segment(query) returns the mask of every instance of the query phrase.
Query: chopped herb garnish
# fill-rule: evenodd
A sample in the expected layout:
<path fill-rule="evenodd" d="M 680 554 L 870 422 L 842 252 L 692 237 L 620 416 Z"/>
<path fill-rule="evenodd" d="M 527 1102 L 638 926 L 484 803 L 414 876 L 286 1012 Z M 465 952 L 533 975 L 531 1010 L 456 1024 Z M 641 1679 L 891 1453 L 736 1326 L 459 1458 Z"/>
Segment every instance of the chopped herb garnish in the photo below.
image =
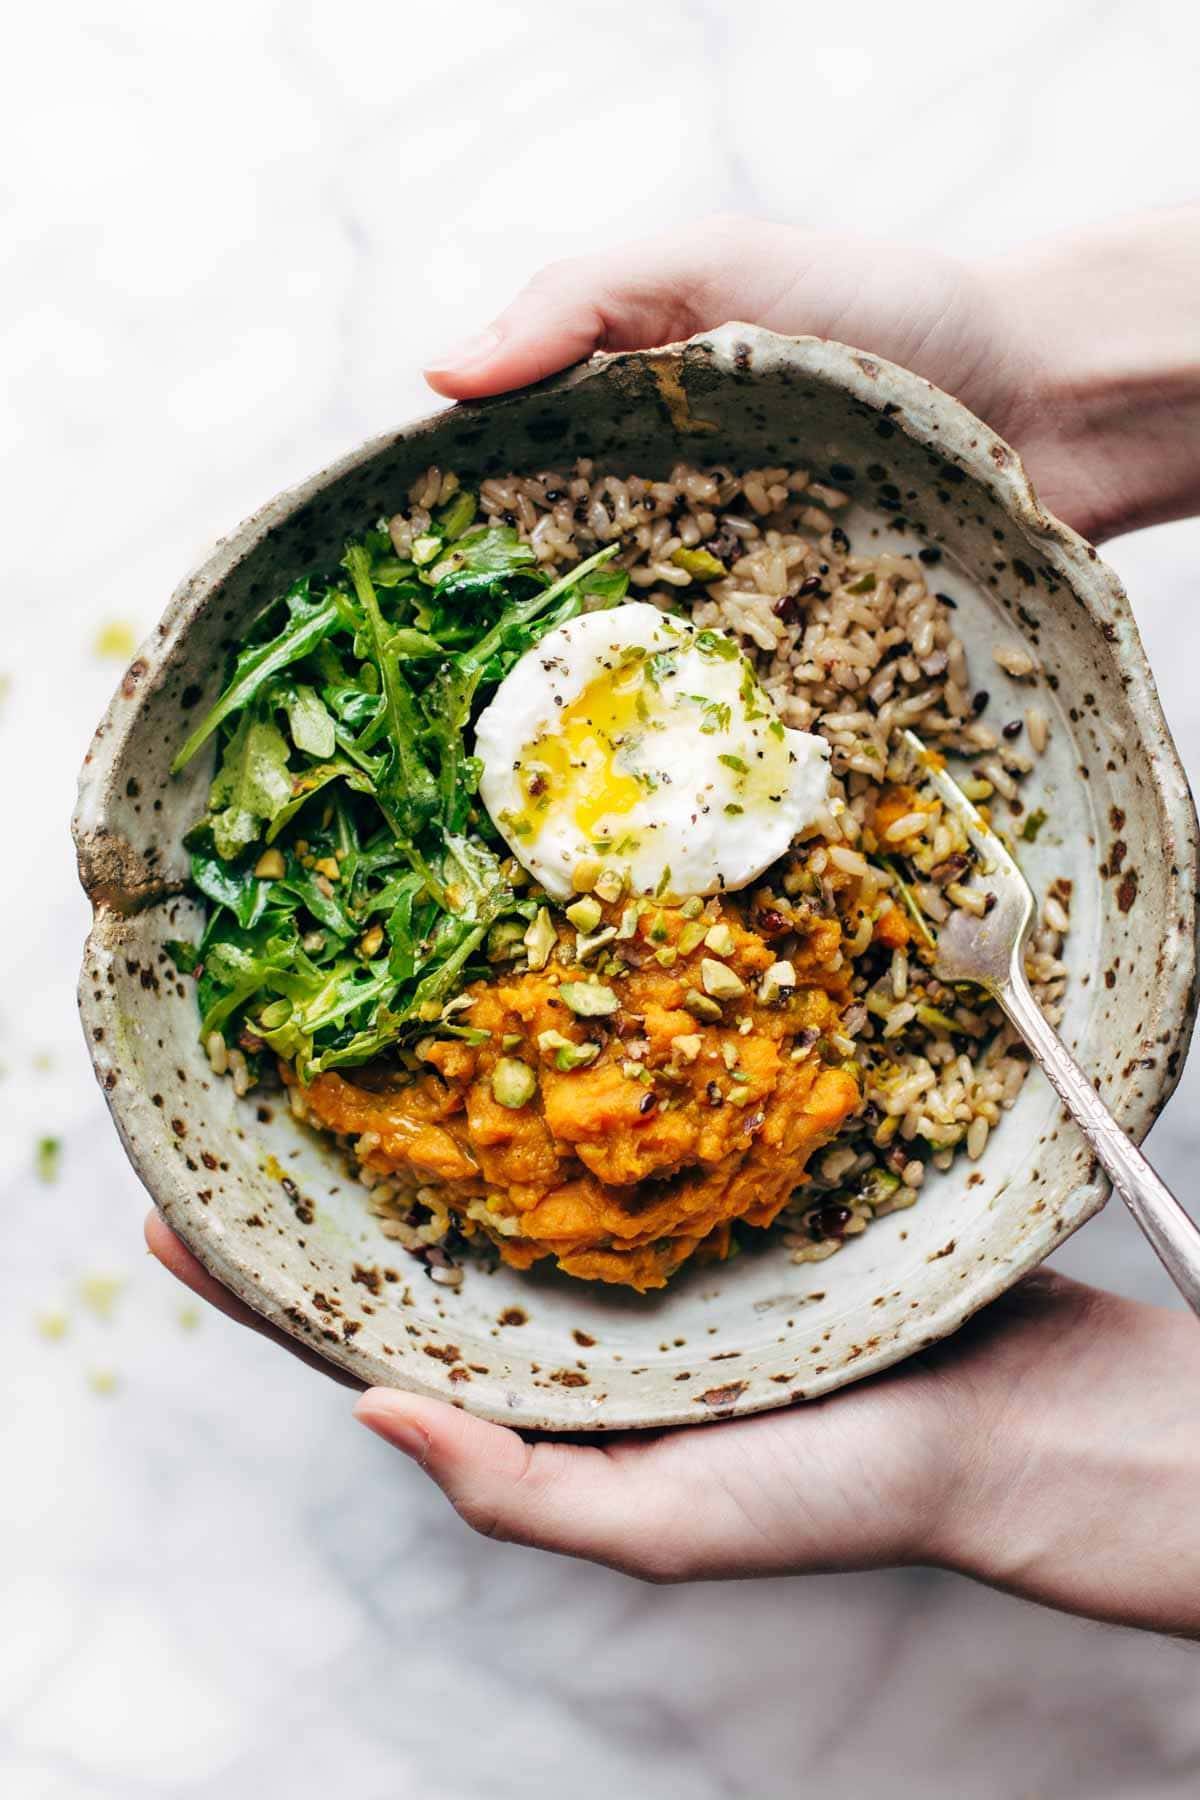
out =
<path fill-rule="evenodd" d="M 696 632 L 695 645 L 702 655 L 720 660 L 733 660 L 739 657 L 741 653 L 735 641 L 722 631 L 706 628 Z"/>
<path fill-rule="evenodd" d="M 701 732 L 706 735 L 712 735 L 730 730 L 732 712 L 729 704 L 710 699 L 702 695 L 690 694 L 683 697 L 701 707 L 705 719 L 700 728 Z"/>
<path fill-rule="evenodd" d="M 1047 813 L 1041 809 L 1037 809 L 1029 813 L 1022 826 L 1020 833 L 1022 840 L 1031 843 L 1035 842 L 1040 832 L 1047 820 Z"/>

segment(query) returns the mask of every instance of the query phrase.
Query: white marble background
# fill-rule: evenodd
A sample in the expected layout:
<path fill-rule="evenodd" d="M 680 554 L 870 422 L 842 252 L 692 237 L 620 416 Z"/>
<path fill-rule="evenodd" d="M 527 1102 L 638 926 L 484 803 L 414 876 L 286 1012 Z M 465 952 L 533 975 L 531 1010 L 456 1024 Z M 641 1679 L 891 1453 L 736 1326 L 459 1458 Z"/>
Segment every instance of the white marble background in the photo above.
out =
<path fill-rule="evenodd" d="M 178 577 L 208 541 L 282 485 L 429 404 L 416 372 L 422 353 L 482 321 L 540 261 L 722 206 L 897 234 L 968 252 L 1195 191 L 1200 24 L 1171 0 L 1056 0 L 817 7 L 749 0 L 444 5 L 46 0 L 8 19 L 0 123 L 4 573 L 0 778 L 7 821 L 0 992 L 0 1368 L 0 1792 L 8 1800 L 242 1800 L 268 1792 L 457 1800 L 542 1795 L 861 1797 L 881 1790 L 937 1800 L 1191 1796 L 1200 1781 L 1200 1667 L 1195 1650 L 1054 1617 L 952 1579 L 919 1573 L 668 1591 L 472 1538 L 414 1470 L 349 1422 L 345 1394 L 211 1315 L 187 1331 L 180 1298 L 139 1249 L 143 1197 L 111 1134 L 78 1037 L 72 986 L 85 917 L 65 832 L 74 771 L 120 667 L 95 641 L 104 624 L 148 630 Z M 1116 546 L 1185 756 L 1200 770 L 1198 525 L 1148 532 Z M 1163 1297 L 1164 1284 L 1133 1229 L 1112 1209 L 1068 1248 L 1065 1266 L 1130 1291 Z M 1163 1171 L 1196 1196 L 1198 1063 L 1153 1140 Z M 126 1284 L 107 1323 L 81 1300 L 79 1282 L 112 1273 Z M 35 1139 L 62 1138 L 60 1179 L 35 1179 Z M 43 1313 L 68 1326 L 60 1342 L 38 1332 Z"/>

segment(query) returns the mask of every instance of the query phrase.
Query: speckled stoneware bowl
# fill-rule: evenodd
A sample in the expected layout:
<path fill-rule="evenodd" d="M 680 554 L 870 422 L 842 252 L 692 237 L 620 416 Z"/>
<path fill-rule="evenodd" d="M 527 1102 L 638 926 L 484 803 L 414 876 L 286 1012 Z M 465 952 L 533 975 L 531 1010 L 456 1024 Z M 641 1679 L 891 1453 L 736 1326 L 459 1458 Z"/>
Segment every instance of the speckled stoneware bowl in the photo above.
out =
<path fill-rule="evenodd" d="M 261 605 L 307 567 L 335 562 L 348 533 L 399 505 L 412 478 L 431 461 L 465 476 L 566 464 L 581 453 L 625 471 L 666 473 L 676 459 L 807 465 L 854 494 L 854 545 L 923 548 L 953 598 L 978 683 L 994 693 L 991 716 L 1008 717 L 1028 703 L 991 660 L 994 643 L 1028 642 L 1046 672 L 1041 698 L 1054 727 L 1028 796 L 1050 819 L 1026 859 L 1036 885 L 1063 874 L 1075 883 L 1066 1038 L 1125 1127 L 1140 1137 L 1177 1080 L 1194 1009 L 1196 817 L 1124 593 L 1093 549 L 1042 510 L 1013 451 L 952 399 L 906 371 L 838 344 L 733 325 L 659 353 L 604 356 L 532 391 L 445 412 L 371 444 L 267 506 L 237 529 L 179 589 L 101 723 L 83 771 L 76 829 L 82 879 L 96 910 L 80 986 L 84 1025 L 97 1074 L 132 1162 L 161 1212 L 209 1270 L 268 1320 L 365 1382 L 408 1386 L 524 1427 L 595 1430 L 701 1421 L 787 1404 L 829 1391 L 943 1337 L 1044 1258 L 1106 1199 L 1091 1153 L 1035 1074 L 981 1160 L 930 1180 L 916 1208 L 884 1219 L 826 1263 L 795 1266 L 781 1246 L 682 1275 L 664 1294 L 639 1297 L 547 1274 L 469 1268 L 459 1291 L 438 1286 L 380 1230 L 334 1155 L 270 1096 L 239 1101 L 210 1071 L 198 1041 L 193 986 L 176 975 L 163 941 L 198 933 L 198 910 L 183 894 L 182 829 L 199 812 L 211 768 L 203 758 L 178 781 L 167 774 L 174 748 L 217 693 L 227 652 Z"/>

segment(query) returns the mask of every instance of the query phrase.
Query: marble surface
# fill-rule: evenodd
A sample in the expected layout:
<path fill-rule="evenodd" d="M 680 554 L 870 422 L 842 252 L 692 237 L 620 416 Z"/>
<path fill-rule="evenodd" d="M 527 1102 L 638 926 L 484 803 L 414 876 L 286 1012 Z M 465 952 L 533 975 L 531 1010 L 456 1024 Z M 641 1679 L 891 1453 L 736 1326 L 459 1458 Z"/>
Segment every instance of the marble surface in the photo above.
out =
<path fill-rule="evenodd" d="M 721 206 L 981 251 L 1124 207 L 1173 200 L 1195 190 L 1194 100 L 1200 25 L 1166 0 L 1012 0 L 1003 8 L 865 3 L 829 11 L 749 0 L 400 6 L 365 0 L 172 6 L 56 0 L 9 24 L 3 134 L 3 486 L 7 535 L 0 725 L 10 861 L 3 905 L 0 1356 L 0 1790 L 7 1800 L 244 1800 L 263 1792 L 466 1800 L 524 1795 L 856 1798 L 879 1791 L 958 1800 L 1184 1797 L 1200 1781 L 1200 1666 L 1193 1650 L 1052 1616 L 945 1576 L 910 1573 L 668 1591 L 471 1537 L 417 1473 L 348 1421 L 346 1395 L 212 1315 L 197 1321 L 139 1246 L 143 1197 L 110 1131 L 77 1034 L 72 987 L 85 918 L 65 831 L 75 769 L 119 668 L 122 629 L 148 630 L 176 579 L 208 541 L 280 486 L 429 403 L 416 371 L 422 353 L 478 324 L 543 260 Z M 1189 767 L 1200 770 L 1198 524 L 1151 531 L 1115 545 Z M 1165 1298 L 1156 1265 L 1113 1208 L 1066 1249 L 1064 1267 L 1131 1292 Z M 1198 1062 L 1152 1140 L 1160 1167 L 1187 1193 L 1200 1151 Z M 37 1179 L 35 1144 L 61 1138 L 58 1180 Z"/>

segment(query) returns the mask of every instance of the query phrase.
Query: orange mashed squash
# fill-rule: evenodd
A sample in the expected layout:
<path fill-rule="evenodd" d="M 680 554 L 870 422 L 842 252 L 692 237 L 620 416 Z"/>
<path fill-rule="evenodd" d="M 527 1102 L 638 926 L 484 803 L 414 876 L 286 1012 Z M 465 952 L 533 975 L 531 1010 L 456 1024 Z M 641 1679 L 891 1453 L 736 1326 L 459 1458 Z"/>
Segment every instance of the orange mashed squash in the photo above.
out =
<path fill-rule="evenodd" d="M 734 1220 L 766 1228 L 803 1180 L 805 1166 L 860 1104 L 858 1073 L 829 1041 L 850 998 L 839 918 L 812 918 L 788 955 L 795 981 L 776 993 L 761 980 L 777 955 L 736 903 L 709 900 L 698 922 L 673 905 L 647 905 L 630 940 L 609 945 L 626 967 L 607 975 L 575 961 L 575 936 L 564 929 L 546 969 L 497 974 L 473 984 L 453 1022 L 488 1036 L 477 1044 L 446 1036 L 424 1041 L 416 1071 L 391 1065 L 317 1076 L 305 1092 L 310 1117 L 337 1133 L 354 1135 L 360 1160 L 373 1170 L 434 1188 L 466 1233 L 485 1232 L 506 1262 L 521 1269 L 547 1256 L 569 1275 L 647 1289 L 661 1287 L 688 1258 L 728 1256 Z M 741 991 L 717 1001 L 706 995 L 703 964 L 715 951 L 696 937 L 695 924 L 728 928 L 719 960 L 741 982 Z M 577 1016 L 559 992 L 568 983 L 601 984 L 619 1003 L 607 1017 Z M 517 1106 L 498 1101 L 492 1081 L 501 1058 L 526 1064 L 529 1098 Z M 563 1047 L 538 1046 L 548 1032 L 592 1060 L 565 1069 Z M 620 906 L 606 910 L 606 925 L 621 918 Z"/>

